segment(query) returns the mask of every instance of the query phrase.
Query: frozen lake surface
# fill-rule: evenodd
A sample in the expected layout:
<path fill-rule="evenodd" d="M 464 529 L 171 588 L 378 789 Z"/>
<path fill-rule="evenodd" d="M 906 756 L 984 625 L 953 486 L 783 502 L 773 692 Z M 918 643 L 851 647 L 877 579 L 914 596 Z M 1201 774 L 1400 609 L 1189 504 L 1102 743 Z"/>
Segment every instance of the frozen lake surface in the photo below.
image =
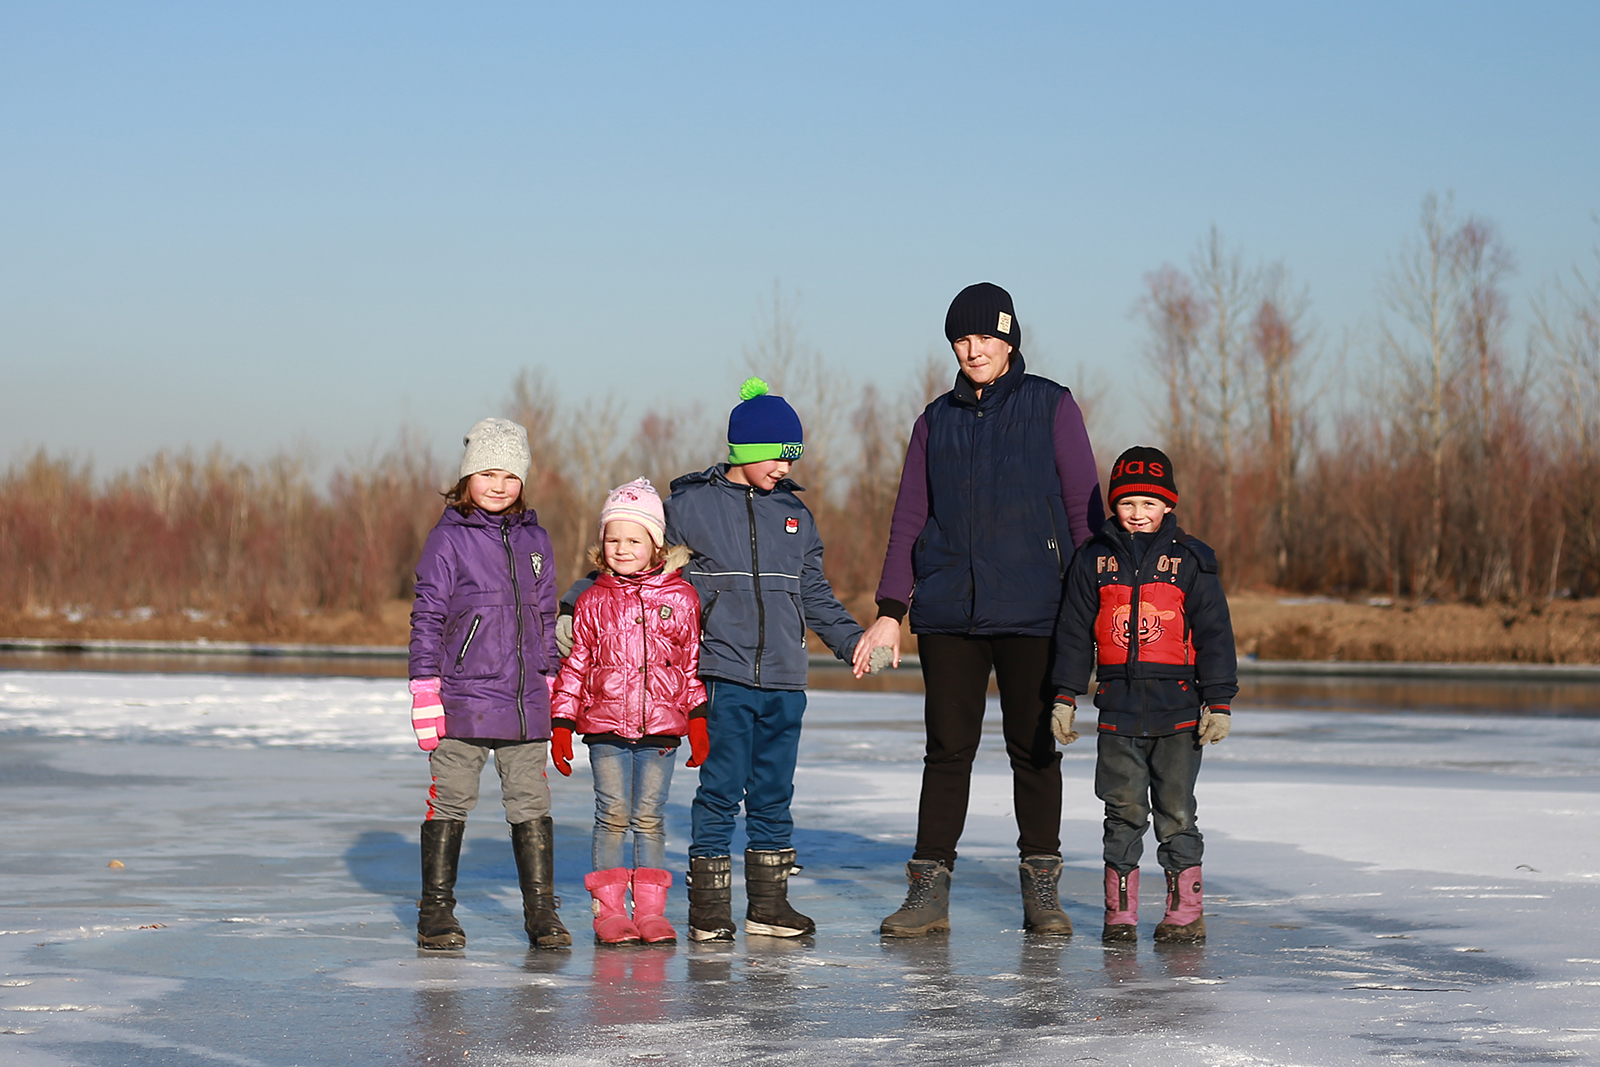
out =
<path fill-rule="evenodd" d="M 410 736 L 404 682 L 385 680 L 0 672 L 0 787 L 10 813 L 0 825 L 0 1064 L 122 1065 L 965 1063 L 1245 1065 L 1600 1063 L 1600 719 L 1241 709 L 1232 738 L 1208 750 L 1198 793 L 1207 846 L 1209 945 L 1153 946 L 1162 880 L 1147 850 L 1141 944 L 1112 950 L 1099 944 L 1099 808 L 1092 794 L 1093 738 L 1065 749 L 1064 899 L 1080 933 L 1070 940 L 1021 934 L 1009 779 L 997 730 L 980 754 L 947 937 L 908 943 L 880 942 L 875 927 L 903 896 L 921 762 L 919 696 L 813 692 L 795 803 L 802 864 L 792 895 L 820 926 L 814 941 L 743 938 L 733 945 L 597 951 L 588 941 L 586 873 L 592 796 L 585 767 L 555 782 L 558 887 L 577 945 L 568 953 L 529 953 L 493 774 L 468 830 L 458 893 L 470 947 L 461 955 L 418 954 L 413 939 L 418 827 L 428 771 Z M 670 807 L 672 864 L 681 873 L 694 775 L 680 767 Z M 683 917 L 681 874 L 669 915 Z"/>

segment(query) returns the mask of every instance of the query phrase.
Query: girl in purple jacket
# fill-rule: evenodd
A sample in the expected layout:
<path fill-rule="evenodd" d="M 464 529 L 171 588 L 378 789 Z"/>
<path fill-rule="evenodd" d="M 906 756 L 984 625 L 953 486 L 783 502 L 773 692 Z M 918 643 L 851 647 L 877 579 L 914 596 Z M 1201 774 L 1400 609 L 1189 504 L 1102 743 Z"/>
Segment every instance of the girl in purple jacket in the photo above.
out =
<path fill-rule="evenodd" d="M 525 929 L 532 945 L 543 949 L 569 946 L 572 939 L 557 915 L 553 884 L 551 802 L 545 771 L 550 728 L 550 688 L 559 667 L 555 641 L 557 591 L 550 538 L 523 500 L 523 481 L 532 462 L 525 428 L 507 420 L 488 417 L 468 431 L 458 484 L 446 494 L 447 508 L 426 540 L 416 574 L 409 661 L 413 724 L 420 748 L 430 753 L 431 782 L 421 836 L 422 891 L 417 930 L 418 946 L 431 949 L 461 949 L 467 940 L 453 913 L 454 890 L 466 815 L 477 804 L 481 772 L 492 751 L 499 776 L 524 903 Z"/>

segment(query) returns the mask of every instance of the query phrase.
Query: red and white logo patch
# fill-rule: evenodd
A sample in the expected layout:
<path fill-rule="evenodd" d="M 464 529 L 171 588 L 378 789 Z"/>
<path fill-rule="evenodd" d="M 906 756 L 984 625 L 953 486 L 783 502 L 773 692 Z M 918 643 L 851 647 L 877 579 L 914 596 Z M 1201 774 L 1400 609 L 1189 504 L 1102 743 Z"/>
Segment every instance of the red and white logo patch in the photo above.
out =
<path fill-rule="evenodd" d="M 799 527 L 799 522 L 797 517 L 791 517 L 785 518 L 785 532 L 792 535 L 798 533 Z"/>

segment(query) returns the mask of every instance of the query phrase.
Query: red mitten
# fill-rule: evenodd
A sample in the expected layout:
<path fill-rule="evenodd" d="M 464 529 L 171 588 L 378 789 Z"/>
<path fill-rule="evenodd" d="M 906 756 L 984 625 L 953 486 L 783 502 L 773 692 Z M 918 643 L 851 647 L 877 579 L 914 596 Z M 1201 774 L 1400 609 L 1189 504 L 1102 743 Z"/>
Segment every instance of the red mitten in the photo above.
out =
<path fill-rule="evenodd" d="M 709 738 L 706 717 L 694 717 L 689 719 L 688 728 L 688 735 L 691 751 L 691 755 L 685 766 L 695 769 L 704 763 L 709 753 Z"/>
<path fill-rule="evenodd" d="M 570 762 L 573 757 L 572 740 L 572 729 L 566 726 L 558 725 L 553 727 L 550 749 L 552 760 L 558 771 L 564 776 L 570 776 L 572 772 Z"/>
<path fill-rule="evenodd" d="M 431 752 L 437 748 L 439 738 L 445 736 L 445 717 L 440 696 L 441 678 L 420 678 L 410 680 L 409 689 L 413 697 L 412 722 L 419 746 L 424 751 Z"/>

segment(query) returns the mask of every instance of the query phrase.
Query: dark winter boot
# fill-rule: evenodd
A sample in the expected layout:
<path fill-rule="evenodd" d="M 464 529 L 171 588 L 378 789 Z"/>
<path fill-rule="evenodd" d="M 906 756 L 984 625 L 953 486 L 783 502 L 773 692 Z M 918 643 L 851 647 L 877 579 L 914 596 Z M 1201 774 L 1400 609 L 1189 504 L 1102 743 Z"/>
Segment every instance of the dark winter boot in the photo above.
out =
<path fill-rule="evenodd" d="M 1184 944 L 1198 944 L 1206 942 L 1206 929 L 1203 914 L 1202 868 L 1198 865 L 1174 872 L 1166 871 L 1167 889 L 1166 913 L 1154 932 L 1154 940 L 1159 943 Z"/>
<path fill-rule="evenodd" d="M 686 874 L 689 902 L 689 938 L 701 942 L 731 942 L 734 938 L 735 929 L 731 916 L 731 856 L 690 857 L 690 869 Z"/>
<path fill-rule="evenodd" d="M 795 863 L 797 853 L 792 849 L 776 850 L 747 850 L 745 854 L 745 872 L 747 903 L 745 933 L 787 938 L 806 936 L 815 933 L 815 924 L 812 919 L 796 911 L 787 901 L 787 883 L 790 875 L 800 869 Z"/>
<path fill-rule="evenodd" d="M 1059 856 L 1037 855 L 1024 857 L 1019 866 L 1021 889 L 1024 911 L 1024 930 L 1038 934 L 1070 936 L 1073 932 L 1071 920 L 1061 907 L 1058 897 L 1058 885 L 1062 869 L 1062 861 Z"/>
<path fill-rule="evenodd" d="M 1104 872 L 1105 900 L 1105 915 L 1102 939 L 1103 943 L 1124 943 L 1137 941 L 1139 869 L 1135 868 L 1125 874 L 1120 874 L 1114 868 L 1107 866 Z"/>
<path fill-rule="evenodd" d="M 553 892 L 553 820 L 548 816 L 511 826 L 511 836 L 524 907 L 525 930 L 532 946 L 543 949 L 569 947 L 572 943 L 571 935 L 561 922 L 557 913 L 559 902 Z"/>
<path fill-rule="evenodd" d="M 914 859 L 907 863 L 906 874 L 909 885 L 907 896 L 900 909 L 885 919 L 880 926 L 880 935 L 892 937 L 918 937 L 937 931 L 950 931 L 949 898 L 951 871 L 938 861 Z"/>
<path fill-rule="evenodd" d="M 465 825 L 463 820 L 427 820 L 421 824 L 421 851 L 422 895 L 418 902 L 417 944 L 426 949 L 462 949 L 467 944 L 464 932 L 453 915 L 454 899 L 453 895 Z"/>

